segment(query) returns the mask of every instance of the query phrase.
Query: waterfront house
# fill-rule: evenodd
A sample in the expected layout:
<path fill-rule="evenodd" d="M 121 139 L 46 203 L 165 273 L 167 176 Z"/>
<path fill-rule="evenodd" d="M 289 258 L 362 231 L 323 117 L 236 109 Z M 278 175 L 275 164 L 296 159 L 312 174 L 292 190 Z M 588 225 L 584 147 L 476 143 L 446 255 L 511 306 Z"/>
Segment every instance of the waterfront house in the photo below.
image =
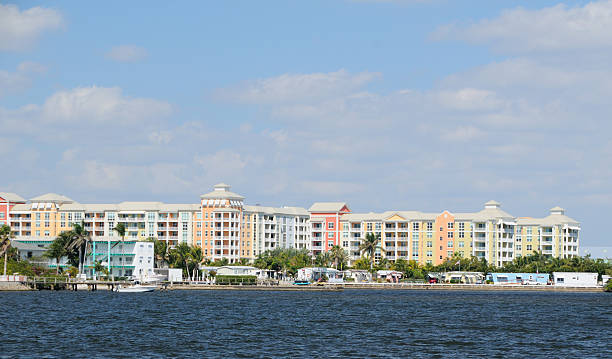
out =
<path fill-rule="evenodd" d="M 391 270 L 378 270 L 377 273 L 377 277 L 384 280 L 388 282 L 397 283 L 399 282 L 403 275 L 402 272 L 395 271 Z"/>
<path fill-rule="evenodd" d="M 334 268 L 316 267 L 308 267 L 299 269 L 297 273 L 297 280 L 300 281 L 316 282 L 321 280 L 326 277 L 328 282 L 333 283 L 343 282 L 343 273 Z"/>
<path fill-rule="evenodd" d="M 515 284 L 521 285 L 526 284 L 541 285 L 545 285 L 549 283 L 549 279 L 550 277 L 548 273 L 491 273 L 487 276 L 487 280 L 492 281 L 496 285 L 510 285 Z"/>
<path fill-rule="evenodd" d="M 598 273 L 578 272 L 553 272 L 552 275 L 553 279 L 553 283 L 555 286 L 578 287 L 596 287 L 598 284 Z"/>
<path fill-rule="evenodd" d="M 440 273 L 432 276 L 438 278 L 440 282 L 445 283 L 454 283 L 471 284 L 475 284 L 482 283 L 484 279 L 484 273 L 478 272 L 451 271 L 453 272 L 446 272 Z M 431 273 L 429 277 L 432 277 Z"/>
<path fill-rule="evenodd" d="M 350 269 L 348 270 L 343 271 L 343 276 L 346 280 L 350 278 L 356 283 L 371 282 L 372 280 L 372 275 L 369 271 L 365 270 Z"/>

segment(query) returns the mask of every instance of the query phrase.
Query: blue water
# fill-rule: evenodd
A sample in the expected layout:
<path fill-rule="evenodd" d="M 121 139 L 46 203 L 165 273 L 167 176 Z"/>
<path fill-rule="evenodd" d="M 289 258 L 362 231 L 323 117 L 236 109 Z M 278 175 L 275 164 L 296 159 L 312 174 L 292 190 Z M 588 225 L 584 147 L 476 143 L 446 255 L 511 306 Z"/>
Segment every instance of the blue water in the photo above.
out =
<path fill-rule="evenodd" d="M 51 358 L 81 357 L 98 358 L 114 357 L 256 358 L 362 358 L 367 357 L 390 358 L 538 358 L 612 358 L 612 293 L 557 293 L 345 290 L 341 292 L 196 291 L 174 291 L 136 294 L 132 293 L 86 292 L 0 292 L 0 358 L 22 357 Z"/>

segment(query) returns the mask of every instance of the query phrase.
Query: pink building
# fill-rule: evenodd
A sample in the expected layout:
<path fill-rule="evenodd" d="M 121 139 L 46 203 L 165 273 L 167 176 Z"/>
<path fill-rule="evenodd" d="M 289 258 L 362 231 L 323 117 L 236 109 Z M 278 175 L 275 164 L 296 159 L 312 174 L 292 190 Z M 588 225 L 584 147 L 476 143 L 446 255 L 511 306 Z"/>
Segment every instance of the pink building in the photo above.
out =
<path fill-rule="evenodd" d="M 343 215 L 351 212 L 346 203 L 340 202 L 317 202 L 312 205 L 309 210 L 310 214 L 311 230 L 311 251 L 315 256 L 323 251 L 329 251 L 333 245 L 340 245 L 340 235 L 341 231 L 340 224 L 340 220 Z"/>
<path fill-rule="evenodd" d="M 25 204 L 26 200 L 18 195 L 14 193 L 0 192 L 0 226 L 5 224 L 10 226 L 10 212 L 12 208 L 15 204 Z"/>

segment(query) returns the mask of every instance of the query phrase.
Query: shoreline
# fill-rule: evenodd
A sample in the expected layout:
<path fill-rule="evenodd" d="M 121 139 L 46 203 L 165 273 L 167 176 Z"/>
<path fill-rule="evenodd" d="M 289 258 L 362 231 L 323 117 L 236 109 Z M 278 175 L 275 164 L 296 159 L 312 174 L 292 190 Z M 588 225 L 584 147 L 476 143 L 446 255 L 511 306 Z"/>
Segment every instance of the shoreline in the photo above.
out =
<path fill-rule="evenodd" d="M 292 291 L 305 292 L 312 291 L 319 292 L 323 291 L 328 292 L 335 292 L 347 290 L 364 290 L 395 291 L 410 290 L 455 291 L 483 291 L 514 292 L 530 292 L 583 293 L 605 293 L 603 287 L 572 287 L 505 285 L 443 284 L 396 284 L 382 283 L 332 284 L 299 286 L 293 285 L 264 286 L 258 285 L 220 285 L 198 284 L 172 284 L 168 283 L 159 287 L 158 291 L 191 290 L 203 290 L 258 291 Z M 18 282 L 6 282 L 0 284 L 0 292 L 19 292 L 40 291 Z M 107 291 L 102 285 L 98 290 Z M 87 291 L 86 287 L 80 287 L 81 291 Z"/>

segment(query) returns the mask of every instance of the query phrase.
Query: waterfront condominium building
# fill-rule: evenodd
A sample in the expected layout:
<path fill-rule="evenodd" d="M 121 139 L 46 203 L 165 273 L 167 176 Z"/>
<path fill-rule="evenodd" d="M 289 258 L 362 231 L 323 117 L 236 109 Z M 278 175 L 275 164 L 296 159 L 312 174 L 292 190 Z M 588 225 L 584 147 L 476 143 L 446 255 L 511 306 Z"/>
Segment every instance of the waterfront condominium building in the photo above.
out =
<path fill-rule="evenodd" d="M 18 204 L 12 207 L 9 222 L 16 241 L 24 246 L 33 245 L 43 249 L 62 232 L 71 230 L 74 223 L 83 223 L 85 228 L 91 235 L 93 242 L 93 250 L 92 255 L 96 256 L 96 246 L 99 250 L 97 254 L 114 252 L 107 264 L 113 273 L 120 276 L 133 274 L 136 242 L 154 238 L 165 241 L 172 247 L 181 242 L 190 243 L 192 236 L 192 218 L 199 205 L 195 204 L 166 204 L 159 202 L 122 202 L 118 204 L 82 204 L 62 195 L 49 193 L 30 199 L 29 203 Z M 119 223 L 124 223 L 126 230 L 124 242 L 114 229 Z M 113 250 L 109 250 L 110 245 Z"/>
<path fill-rule="evenodd" d="M 478 212 L 452 212 L 430 213 L 415 211 L 388 211 L 380 213 L 353 213 L 345 202 L 316 202 L 308 210 L 298 207 L 272 207 L 244 205 L 244 196 L 229 191 L 231 186 L 221 183 L 214 186 L 213 191 L 202 195 L 198 204 L 166 204 L 159 202 L 123 202 L 116 204 L 81 204 L 61 195 L 50 193 L 26 201 L 16 194 L 0 192 L 0 223 L 9 224 L 18 242 L 29 254 L 35 248 L 44 248 L 60 233 L 71 229 L 73 224 L 84 222 L 85 229 L 90 232 L 99 253 L 107 253 L 107 265 L 121 276 L 133 272 L 134 244 L 152 237 L 164 241 L 171 247 L 183 242 L 202 248 L 204 257 L 211 260 L 227 259 L 231 263 L 243 260 L 253 261 L 260 253 L 278 248 L 308 249 L 313 256 L 339 245 L 348 251 L 350 264 L 360 257 L 359 245 L 368 232 L 379 235 L 381 240 L 375 254 L 376 261 L 384 257 L 390 261 L 399 259 L 414 260 L 422 264 L 439 264 L 456 253 L 462 256 L 482 258 L 497 266 L 501 266 L 517 258 L 540 250 L 543 255 L 564 258 L 578 256 L 580 223 L 566 216 L 562 208 L 554 207 L 545 218 L 516 217 L 502 210 L 498 202 L 490 201 Z M 126 242 L 121 244 L 114 229 L 119 222 L 126 226 Z M 116 254 L 114 248 L 123 248 Z"/>
<path fill-rule="evenodd" d="M 556 207 L 551 210 L 551 215 L 542 219 L 528 218 L 517 218 L 502 210 L 499 202 L 489 201 L 480 212 L 454 213 L 447 211 L 440 213 L 427 213 L 415 211 L 389 211 L 381 213 L 347 213 L 340 216 L 341 234 L 341 246 L 348 252 L 351 263 L 362 255 L 358 248 L 362 238 L 368 233 L 379 235 L 381 239 L 375 255 L 377 261 L 384 257 L 391 261 L 399 259 L 414 260 L 422 264 L 440 264 L 455 253 L 465 257 L 472 256 L 485 259 L 496 266 L 502 266 L 517 257 L 540 251 L 545 255 L 557 257 L 570 257 L 578 255 L 579 237 L 580 226 L 578 222 L 564 215 L 563 209 Z M 529 248 L 526 245 L 529 238 Z M 313 222 L 313 236 L 315 226 Z"/>
<path fill-rule="evenodd" d="M 194 217 L 195 228 L 193 244 L 202 248 L 204 256 L 211 260 L 227 259 L 231 264 L 243 259 L 253 261 L 258 254 L 278 248 L 308 248 L 309 242 L 309 214 L 304 208 L 294 207 L 284 207 L 280 208 L 257 206 L 244 206 L 244 196 L 229 191 L 231 186 L 221 183 L 214 186 L 213 191 L 201 196 L 201 208 Z"/>
<path fill-rule="evenodd" d="M 0 226 L 4 225 L 9 223 L 10 214 L 13 207 L 18 204 L 25 204 L 26 200 L 14 193 L 0 192 Z"/>
<path fill-rule="evenodd" d="M 322 252 L 331 250 L 332 246 L 340 244 L 340 219 L 351 212 L 346 203 L 340 202 L 316 202 L 309 208 L 311 227 L 311 234 L 310 249 L 315 256 Z"/>
<path fill-rule="evenodd" d="M 245 206 L 244 211 L 242 233 L 242 239 L 245 243 L 246 252 L 242 253 L 242 257 L 252 258 L 266 251 L 281 248 L 310 249 L 310 236 L 309 213 L 306 209 L 298 207 L 283 207 L 279 208 L 259 206 Z"/>

